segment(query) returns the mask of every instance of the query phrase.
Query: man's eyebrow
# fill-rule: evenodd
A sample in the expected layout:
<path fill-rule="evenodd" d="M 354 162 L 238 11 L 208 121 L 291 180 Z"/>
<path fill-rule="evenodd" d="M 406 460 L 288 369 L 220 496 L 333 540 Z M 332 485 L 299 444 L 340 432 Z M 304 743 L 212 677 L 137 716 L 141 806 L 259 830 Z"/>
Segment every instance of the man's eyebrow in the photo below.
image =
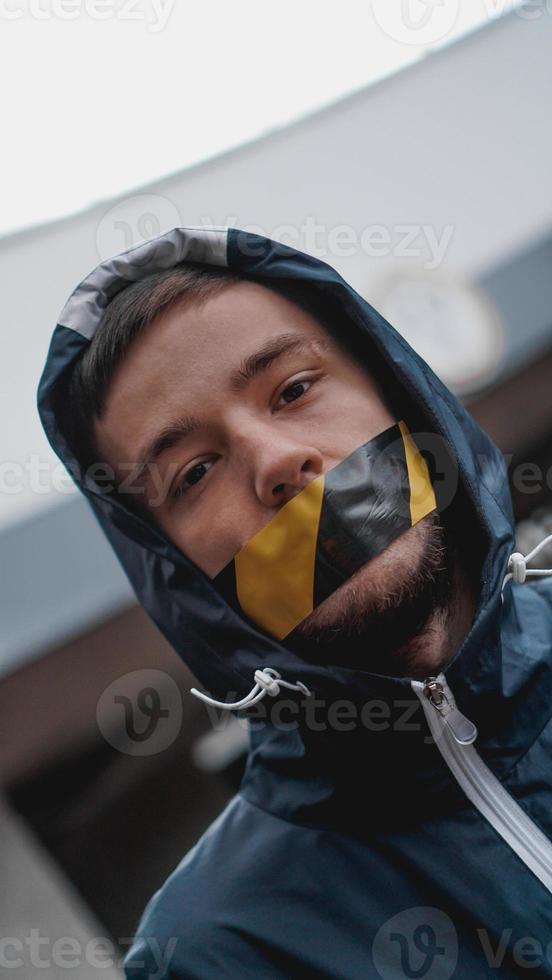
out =
<path fill-rule="evenodd" d="M 330 347 L 329 341 L 325 338 L 319 338 L 293 333 L 285 333 L 272 338 L 256 351 L 246 357 L 238 370 L 232 373 L 229 379 L 229 386 L 232 391 L 239 392 L 255 377 L 269 368 L 276 359 L 286 354 L 293 353 L 320 353 Z"/>
<path fill-rule="evenodd" d="M 159 431 L 140 453 L 136 467 L 136 474 L 132 481 L 133 485 L 142 485 L 147 477 L 147 469 L 166 451 L 171 448 L 182 439 L 203 427 L 203 422 L 195 415 L 185 415 L 171 421 Z"/>
<path fill-rule="evenodd" d="M 251 380 L 267 369 L 278 358 L 291 353 L 321 353 L 330 347 L 330 340 L 291 333 L 285 333 L 272 338 L 243 360 L 239 368 L 230 375 L 229 386 L 232 391 L 238 392 L 244 389 Z M 145 480 L 147 475 L 145 471 L 166 451 L 183 439 L 205 426 L 198 416 L 187 414 L 171 421 L 159 431 L 140 453 L 136 467 L 135 476 L 132 481 L 133 485 L 140 486 Z"/>

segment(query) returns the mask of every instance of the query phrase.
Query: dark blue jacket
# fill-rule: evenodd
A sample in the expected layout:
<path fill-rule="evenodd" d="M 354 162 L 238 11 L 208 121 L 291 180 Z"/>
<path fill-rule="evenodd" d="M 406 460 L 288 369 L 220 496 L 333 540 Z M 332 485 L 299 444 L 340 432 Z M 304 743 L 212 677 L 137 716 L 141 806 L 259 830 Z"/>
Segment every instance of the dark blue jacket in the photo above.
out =
<path fill-rule="evenodd" d="M 256 669 L 272 667 L 290 682 L 303 681 L 317 702 L 281 687 L 289 709 L 287 725 L 250 720 L 250 754 L 240 790 L 148 903 L 125 963 L 127 978 L 185 978 L 189 980 L 316 978 L 355 980 L 421 977 L 431 980 L 530 977 L 552 977 L 552 610 L 550 580 L 508 581 L 500 596 L 514 546 L 513 516 L 503 456 L 470 415 L 398 333 L 327 264 L 268 239 L 236 230 L 179 228 L 101 264 L 73 291 L 55 329 L 39 389 L 39 410 L 48 438 L 90 503 L 145 609 L 197 677 L 199 684 L 215 698 L 230 702 L 250 692 Z M 340 309 L 343 330 L 373 370 L 385 372 L 408 402 L 411 419 L 445 439 L 458 466 L 458 491 L 465 503 L 460 531 L 478 557 L 479 579 L 476 613 L 471 630 L 441 675 L 441 695 L 429 700 L 423 684 L 362 669 L 309 663 L 232 610 L 204 574 L 159 531 L 126 508 L 123 500 L 86 482 L 58 427 L 62 391 L 74 363 L 88 344 L 109 299 L 130 281 L 184 260 L 220 263 L 255 279 L 302 280 L 306 289 Z M 459 740 L 455 702 L 472 732 Z M 361 712 L 368 703 L 371 712 L 366 723 Z M 361 723 L 346 725 L 354 712 Z M 350 706 L 339 716 L 339 701 Z"/>

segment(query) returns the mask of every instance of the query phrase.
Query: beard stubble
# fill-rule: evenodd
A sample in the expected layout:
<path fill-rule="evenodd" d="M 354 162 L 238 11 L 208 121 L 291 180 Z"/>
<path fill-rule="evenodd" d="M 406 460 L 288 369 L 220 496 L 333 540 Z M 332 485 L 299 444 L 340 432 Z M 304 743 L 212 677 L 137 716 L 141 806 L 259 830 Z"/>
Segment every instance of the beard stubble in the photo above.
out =
<path fill-rule="evenodd" d="M 451 530 L 436 510 L 412 527 L 380 554 L 357 570 L 353 576 L 322 603 L 286 637 L 285 643 L 295 652 L 314 663 L 339 665 L 394 676 L 414 675 L 424 670 L 424 656 L 431 632 L 446 627 L 457 598 L 455 580 L 458 552 Z"/>

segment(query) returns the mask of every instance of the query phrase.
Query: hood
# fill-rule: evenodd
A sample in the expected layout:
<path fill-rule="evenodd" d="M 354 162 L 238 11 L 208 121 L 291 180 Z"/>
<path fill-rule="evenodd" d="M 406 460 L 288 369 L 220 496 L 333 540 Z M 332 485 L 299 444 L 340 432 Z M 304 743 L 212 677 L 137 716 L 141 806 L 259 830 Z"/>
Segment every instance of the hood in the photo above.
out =
<path fill-rule="evenodd" d="M 268 238 L 233 228 L 178 227 L 101 263 L 71 292 L 54 330 L 38 390 L 38 410 L 50 444 L 87 500 L 118 557 L 140 603 L 201 684 L 215 699 L 231 702 L 246 696 L 253 686 L 255 670 L 271 667 L 289 682 L 305 684 L 317 696 L 330 702 L 343 697 L 359 703 L 378 697 L 388 702 L 413 697 L 408 678 L 377 674 L 363 669 L 309 663 L 232 610 L 208 577 L 159 530 L 126 507 L 124 500 L 84 482 L 82 468 L 62 435 L 58 413 L 63 411 L 61 394 L 74 364 L 88 346 L 108 302 L 130 282 L 183 261 L 225 265 L 235 272 L 255 280 L 300 281 L 308 295 L 322 297 L 339 309 L 341 328 L 370 369 L 384 372 L 405 399 L 408 427 L 437 433 L 445 440 L 457 463 L 460 489 L 465 503 L 462 534 L 470 536 L 477 558 L 479 580 L 476 614 L 469 634 L 446 668 L 447 679 L 462 710 L 490 735 L 497 733 L 489 723 L 488 707 L 492 704 L 495 718 L 505 695 L 500 624 L 505 616 L 516 619 L 510 594 L 501 603 L 501 588 L 514 542 L 513 513 L 503 455 L 460 403 L 402 336 L 328 264 Z"/>

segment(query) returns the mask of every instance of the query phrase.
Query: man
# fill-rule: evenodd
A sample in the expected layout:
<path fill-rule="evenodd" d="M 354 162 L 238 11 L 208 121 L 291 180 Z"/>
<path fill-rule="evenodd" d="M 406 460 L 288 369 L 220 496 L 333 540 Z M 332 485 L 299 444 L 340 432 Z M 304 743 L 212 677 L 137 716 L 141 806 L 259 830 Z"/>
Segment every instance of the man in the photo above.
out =
<path fill-rule="evenodd" d="M 194 692 L 216 706 L 249 713 L 251 749 L 240 791 L 148 904 L 125 964 L 127 977 L 449 977 L 518 976 L 532 954 L 534 975 L 552 976 L 546 949 L 552 924 L 551 609 L 547 583 L 526 585 L 523 557 L 514 557 L 511 504 L 501 455 L 460 404 L 398 334 L 326 264 L 267 239 L 238 231 L 180 228 L 100 265 L 73 293 L 60 316 L 40 386 L 39 407 L 48 436 L 92 506 L 146 609 L 207 690 Z"/>

